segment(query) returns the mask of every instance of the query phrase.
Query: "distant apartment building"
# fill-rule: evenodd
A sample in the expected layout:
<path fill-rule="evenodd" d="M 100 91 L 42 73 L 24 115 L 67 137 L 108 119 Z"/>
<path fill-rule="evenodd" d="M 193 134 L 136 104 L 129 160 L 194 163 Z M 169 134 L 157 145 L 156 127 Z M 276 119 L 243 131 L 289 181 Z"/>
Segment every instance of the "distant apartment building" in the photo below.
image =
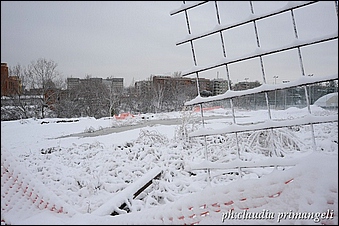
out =
<path fill-rule="evenodd" d="M 222 79 L 218 78 L 220 79 L 215 79 L 211 80 L 210 85 L 211 83 L 211 90 L 214 96 L 215 95 L 219 95 L 225 93 L 228 89 L 228 84 L 227 80 Z"/>
<path fill-rule="evenodd" d="M 180 77 L 165 76 L 159 75 L 152 75 L 149 80 L 147 80 L 139 81 L 135 82 L 135 86 L 137 94 L 140 95 L 144 94 L 148 92 L 152 92 L 154 88 L 157 89 L 161 87 L 168 90 L 168 89 L 185 90 L 185 91 L 190 90 L 194 90 L 196 91 L 196 78 Z M 210 80 L 205 78 L 199 78 L 199 82 L 200 90 L 203 90 L 212 91 L 210 85 Z"/>
<path fill-rule="evenodd" d="M 110 88 L 112 88 L 113 91 L 118 93 L 121 92 L 122 92 L 124 85 L 123 87 L 123 82 L 124 82 L 123 78 L 109 78 L 105 79 L 101 78 L 88 78 L 84 79 L 76 78 L 67 78 L 67 89 L 70 90 L 77 88 L 80 86 L 92 86 L 90 85 L 94 86 L 97 84 L 103 84 Z"/>
<path fill-rule="evenodd" d="M 9 76 L 9 71 L 7 63 L 1 63 L 1 96 L 13 95 L 17 95 L 22 93 L 22 83 L 19 77 L 17 76 Z"/>
<path fill-rule="evenodd" d="M 153 87 L 153 81 L 149 80 L 142 80 L 144 81 L 139 81 L 135 82 L 135 88 L 137 95 L 144 95 L 151 92 Z"/>
<path fill-rule="evenodd" d="M 80 85 L 80 78 L 67 78 L 67 89 L 70 90 L 75 88 L 79 86 L 77 85 Z"/>
<path fill-rule="evenodd" d="M 185 88 L 195 86 L 195 79 L 180 77 L 162 76 L 152 76 L 153 85 L 156 86 L 162 86 L 170 88 L 170 87 Z"/>
<path fill-rule="evenodd" d="M 113 91 L 120 93 L 124 90 L 123 89 L 124 85 L 123 86 L 124 81 L 123 78 L 107 78 L 102 80 L 103 84 L 104 84 L 108 87 L 111 87 Z"/>

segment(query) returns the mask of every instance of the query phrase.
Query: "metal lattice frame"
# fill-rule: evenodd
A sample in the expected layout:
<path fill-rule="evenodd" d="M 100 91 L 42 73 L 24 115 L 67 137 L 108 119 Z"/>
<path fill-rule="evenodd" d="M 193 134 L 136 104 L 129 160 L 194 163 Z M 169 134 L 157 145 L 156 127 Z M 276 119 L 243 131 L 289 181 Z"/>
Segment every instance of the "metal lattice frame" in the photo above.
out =
<path fill-rule="evenodd" d="M 170 12 L 171 16 L 180 13 L 184 13 L 185 15 L 188 32 L 188 37 L 176 43 L 176 45 L 181 45 L 186 43 L 190 43 L 194 65 L 195 67 L 182 73 L 182 76 L 196 74 L 198 96 L 194 99 L 185 103 L 186 106 L 193 105 L 200 105 L 201 118 L 203 127 L 205 126 L 202 104 L 219 100 L 229 100 L 232 112 L 233 123 L 237 126 L 232 129 L 225 129 L 211 132 L 201 131 L 196 131 L 190 134 L 191 137 L 197 136 L 204 137 L 205 143 L 205 159 L 208 159 L 207 153 L 206 136 L 210 135 L 226 133 L 235 133 L 236 137 L 237 151 L 237 156 L 240 160 L 240 151 L 238 135 L 239 132 L 259 130 L 257 126 L 253 127 L 246 126 L 246 128 L 236 123 L 234 106 L 232 102 L 233 98 L 258 93 L 264 93 L 267 107 L 269 125 L 264 123 L 261 125 L 260 130 L 265 129 L 269 129 L 273 138 L 273 129 L 287 127 L 293 125 L 310 125 L 312 134 L 313 150 L 316 151 L 316 145 L 313 124 L 333 122 L 338 122 L 337 116 L 321 117 L 317 117 L 312 115 L 311 111 L 307 86 L 316 83 L 338 80 L 338 74 L 316 78 L 310 78 L 305 75 L 304 65 L 302 56 L 301 47 L 314 45 L 320 43 L 327 42 L 333 40 L 338 40 L 338 36 L 337 32 L 331 35 L 327 35 L 319 38 L 314 38 L 307 41 L 299 40 L 297 26 L 294 15 L 294 10 L 300 8 L 308 6 L 317 3 L 316 1 L 302 2 L 290 2 L 284 7 L 274 11 L 259 15 L 255 15 L 253 5 L 251 1 L 249 2 L 251 11 L 251 16 L 247 19 L 233 23 L 229 25 L 223 26 L 220 20 L 220 14 L 218 6 L 218 1 L 214 1 L 215 8 L 215 12 L 217 19 L 217 28 L 200 34 L 192 34 L 188 15 L 188 11 L 209 2 L 205 1 L 194 3 L 185 3 L 184 0 L 182 6 L 178 9 Z M 295 87 L 303 87 L 305 92 L 305 97 L 309 114 L 308 120 L 301 122 L 297 120 L 290 120 L 282 122 L 272 121 L 271 113 L 268 96 L 268 91 L 286 89 Z M 262 19 L 271 17 L 286 12 L 290 12 L 295 38 L 294 42 L 286 46 L 268 50 L 261 49 L 259 33 L 257 26 L 257 21 Z M 298 52 L 301 74 L 301 78 L 297 81 L 281 84 L 267 85 L 266 80 L 265 69 L 263 60 L 263 56 L 270 55 L 275 53 L 287 51 L 295 48 Z M 236 28 L 245 24 L 253 24 L 258 51 L 235 59 L 228 59 L 226 53 L 226 49 L 223 36 L 223 32 L 230 29 Z M 229 69 L 227 67 L 231 64 L 255 58 L 259 58 L 261 68 L 263 85 L 255 88 L 244 91 L 232 91 Z M 198 66 L 194 46 L 194 41 L 210 36 L 219 32 L 224 60 L 207 66 Z M 200 97 L 199 77 L 199 73 L 218 67 L 225 67 L 228 86 L 228 91 L 222 94 L 216 96 L 204 97 Z M 270 145 L 274 151 L 275 156 L 277 156 L 273 140 Z M 336 0 L 335 5 L 338 19 L 338 5 Z M 210 181 L 210 168 L 208 168 L 209 179 Z"/>

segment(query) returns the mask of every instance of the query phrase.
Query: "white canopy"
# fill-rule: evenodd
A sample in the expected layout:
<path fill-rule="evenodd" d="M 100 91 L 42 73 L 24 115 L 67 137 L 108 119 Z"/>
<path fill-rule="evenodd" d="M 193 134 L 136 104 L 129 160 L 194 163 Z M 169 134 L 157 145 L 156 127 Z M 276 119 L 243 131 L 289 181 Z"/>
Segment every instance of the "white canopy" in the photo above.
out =
<path fill-rule="evenodd" d="M 318 99 L 314 104 L 321 107 L 338 107 L 338 92 L 334 92 L 336 93 L 330 93 L 323 96 Z"/>

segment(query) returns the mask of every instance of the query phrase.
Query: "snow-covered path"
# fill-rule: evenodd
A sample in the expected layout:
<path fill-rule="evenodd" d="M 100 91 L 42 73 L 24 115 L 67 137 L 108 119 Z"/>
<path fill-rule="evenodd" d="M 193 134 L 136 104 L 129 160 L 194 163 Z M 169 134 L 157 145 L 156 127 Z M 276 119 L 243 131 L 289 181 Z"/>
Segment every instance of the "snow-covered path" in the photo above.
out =
<path fill-rule="evenodd" d="M 111 127 L 105 128 L 91 132 L 84 132 L 58 137 L 57 139 L 61 138 L 70 137 L 92 137 L 106 135 L 112 133 L 117 133 L 140 128 L 149 127 L 156 125 L 178 125 L 182 124 L 182 119 L 180 118 L 171 118 L 169 119 L 162 119 L 144 120 L 140 121 L 137 123 L 130 125 L 123 125 L 116 127 Z M 214 115 L 205 117 L 205 120 L 220 119 L 230 119 L 231 117 L 232 116 L 222 115 Z"/>

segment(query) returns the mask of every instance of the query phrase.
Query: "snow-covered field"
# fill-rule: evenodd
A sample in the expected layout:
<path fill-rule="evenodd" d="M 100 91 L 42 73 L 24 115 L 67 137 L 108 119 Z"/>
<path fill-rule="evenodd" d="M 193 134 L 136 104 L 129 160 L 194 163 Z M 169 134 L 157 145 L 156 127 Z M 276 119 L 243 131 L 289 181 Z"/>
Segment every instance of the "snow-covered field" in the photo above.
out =
<path fill-rule="evenodd" d="M 274 130 L 274 140 L 279 156 L 285 157 L 270 157 L 270 132 L 260 131 L 237 134 L 240 148 L 240 159 L 237 159 L 237 152 L 235 134 L 229 134 L 210 136 L 206 138 L 208 160 L 215 164 L 237 163 L 249 162 L 254 163 L 264 161 L 272 163 L 272 167 L 235 168 L 204 170 L 194 170 L 199 163 L 207 164 L 205 157 L 205 142 L 203 138 L 188 138 L 188 133 L 202 127 L 199 113 L 191 111 L 140 115 L 122 120 L 112 118 L 34 119 L 1 122 L 1 224 L 259 224 L 338 224 L 338 122 L 313 125 L 317 149 L 313 152 L 311 129 L 310 125 L 289 127 Z M 205 127 L 216 129 L 223 128 L 232 123 L 231 110 L 221 108 L 205 112 Z M 267 118 L 267 111 L 252 111 L 236 110 L 236 122 L 241 124 L 261 122 Z M 296 119 L 308 114 L 307 109 L 290 108 L 286 110 L 272 110 L 272 118 L 277 120 Z M 133 191 L 161 172 L 150 186 L 133 199 Z M 311 106 L 313 115 L 337 115 L 338 111 L 329 111 L 316 106 Z M 118 209 L 121 203 L 127 204 L 125 208 Z M 109 215 L 114 211 L 120 214 L 113 216 Z M 274 167 L 275 163 L 286 166 Z"/>

